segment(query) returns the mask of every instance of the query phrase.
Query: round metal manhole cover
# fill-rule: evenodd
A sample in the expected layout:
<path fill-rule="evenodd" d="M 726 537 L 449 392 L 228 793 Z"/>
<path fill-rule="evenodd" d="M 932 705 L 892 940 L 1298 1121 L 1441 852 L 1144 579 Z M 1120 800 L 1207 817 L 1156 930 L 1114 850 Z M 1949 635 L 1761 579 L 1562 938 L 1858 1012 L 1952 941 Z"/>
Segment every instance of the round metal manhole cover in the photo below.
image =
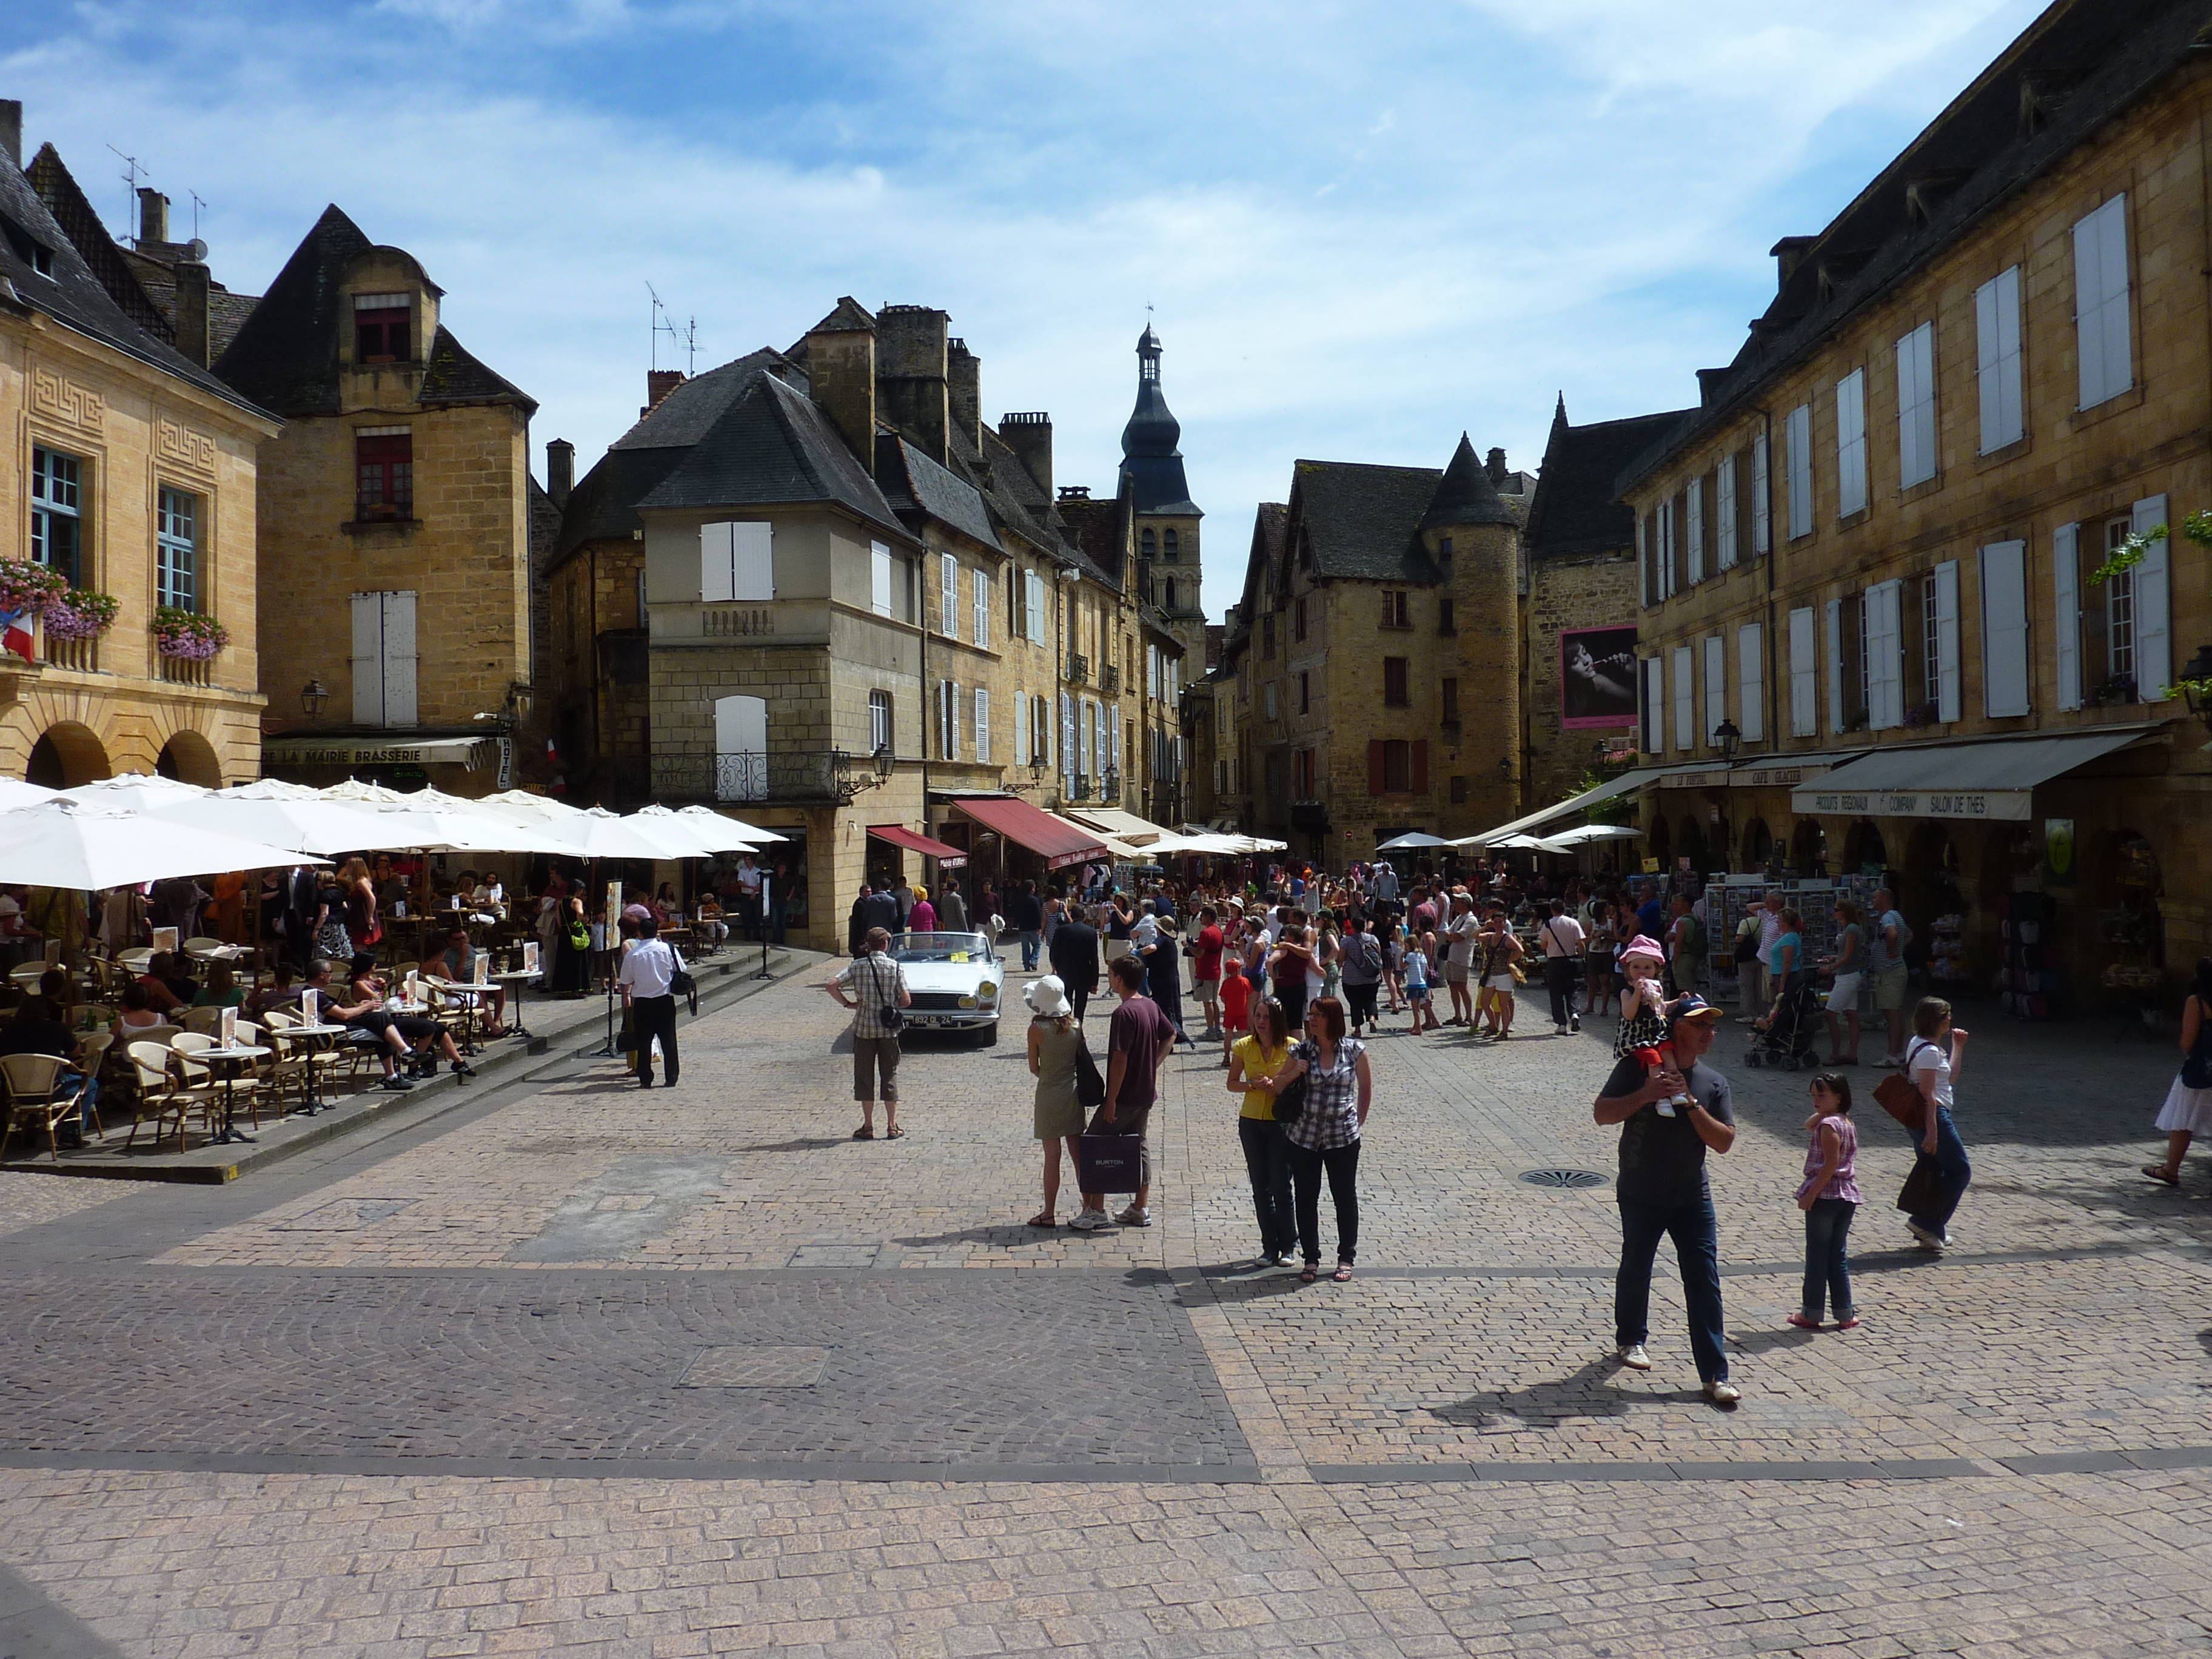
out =
<path fill-rule="evenodd" d="M 1537 1187 L 1555 1189 L 1582 1189 L 1606 1185 L 1608 1178 L 1602 1174 L 1587 1170 L 1560 1168 L 1547 1168 L 1522 1171 L 1518 1178 L 1521 1182 Z"/>

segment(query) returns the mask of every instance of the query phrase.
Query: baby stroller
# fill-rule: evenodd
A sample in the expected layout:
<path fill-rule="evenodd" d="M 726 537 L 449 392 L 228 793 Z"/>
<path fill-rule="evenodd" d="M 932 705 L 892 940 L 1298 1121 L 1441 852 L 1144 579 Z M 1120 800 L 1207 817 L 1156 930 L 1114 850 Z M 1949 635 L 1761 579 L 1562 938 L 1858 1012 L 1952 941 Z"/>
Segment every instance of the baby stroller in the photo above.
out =
<path fill-rule="evenodd" d="M 1812 1070 L 1819 1065 L 1816 1046 L 1822 1010 L 1811 973 L 1792 974 L 1780 997 L 1770 1026 L 1763 1031 L 1754 1027 L 1744 1057 L 1747 1066 Z"/>

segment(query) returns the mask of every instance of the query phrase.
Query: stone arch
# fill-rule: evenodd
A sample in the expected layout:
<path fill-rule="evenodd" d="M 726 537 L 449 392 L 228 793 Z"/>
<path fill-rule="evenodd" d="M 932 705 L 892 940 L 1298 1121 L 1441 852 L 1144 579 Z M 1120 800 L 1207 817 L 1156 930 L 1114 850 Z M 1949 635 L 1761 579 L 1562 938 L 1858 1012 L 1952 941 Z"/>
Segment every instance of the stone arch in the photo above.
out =
<path fill-rule="evenodd" d="M 1869 819 L 1863 817 L 1854 821 L 1846 835 L 1841 871 L 1855 874 L 1870 864 L 1886 872 L 1889 862 L 1886 844 L 1878 827 Z"/>
<path fill-rule="evenodd" d="M 1671 866 L 1671 836 L 1668 823 L 1664 817 L 1655 813 L 1651 825 L 1646 833 L 1647 855 L 1656 860 L 1659 868 L 1662 872 Z"/>
<path fill-rule="evenodd" d="M 1693 814 L 1685 814 L 1681 819 L 1674 844 L 1675 855 L 1690 859 L 1692 868 L 1702 873 L 1708 868 L 1708 849 L 1703 828 Z"/>
<path fill-rule="evenodd" d="M 170 735 L 156 759 L 155 771 L 160 775 L 209 788 L 221 789 L 225 782 L 219 757 L 208 737 L 195 729 L 185 726 Z"/>
<path fill-rule="evenodd" d="M 26 770 L 27 781 L 54 788 L 70 788 L 112 776 L 112 768 L 105 746 L 92 728 L 78 721 L 59 720 L 49 726 L 32 747 Z"/>
<path fill-rule="evenodd" d="M 1774 842 L 1771 832 L 1763 817 L 1755 817 L 1747 822 L 1742 834 L 1742 869 L 1747 872 L 1764 872 L 1772 855 Z"/>
<path fill-rule="evenodd" d="M 1798 819 L 1792 832 L 1790 865 L 1802 877 L 1826 872 L 1827 865 L 1827 840 L 1825 829 L 1817 817 L 1808 816 Z"/>

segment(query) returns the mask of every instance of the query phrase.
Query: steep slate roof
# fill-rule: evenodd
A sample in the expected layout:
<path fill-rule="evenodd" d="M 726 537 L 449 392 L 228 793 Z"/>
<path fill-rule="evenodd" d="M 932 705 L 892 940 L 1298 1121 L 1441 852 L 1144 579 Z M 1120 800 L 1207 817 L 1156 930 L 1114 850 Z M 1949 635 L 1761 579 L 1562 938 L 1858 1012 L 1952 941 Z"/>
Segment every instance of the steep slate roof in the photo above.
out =
<path fill-rule="evenodd" d="M 166 337 L 124 310 L 92 269 L 82 252 L 45 204 L 26 172 L 0 158 L 0 307 L 35 312 L 259 416 L 267 412 L 177 353 Z M 34 244 L 50 256 L 52 276 L 39 275 L 30 262 Z"/>
<path fill-rule="evenodd" d="M 556 568 L 585 542 L 630 537 L 641 525 L 635 510 L 637 503 L 661 483 L 684 458 L 687 451 L 673 448 L 610 451 L 571 489 L 550 562 Z"/>
<path fill-rule="evenodd" d="M 1123 557 L 1126 483 L 1114 499 L 1064 499 L 1056 505 L 1068 529 L 1069 544 L 1086 574 L 1117 593 L 1124 590 Z"/>
<path fill-rule="evenodd" d="M 840 505 L 905 540 L 911 538 L 877 483 L 853 454 L 836 427 L 812 400 L 772 374 L 757 374 L 675 468 L 635 504 L 640 508 L 696 508 L 821 503 Z"/>
<path fill-rule="evenodd" d="M 1418 532 L 1443 476 L 1438 469 L 1299 460 L 1295 463 L 1289 514 L 1300 554 L 1310 552 L 1315 574 L 1319 578 L 1431 583 L 1442 576 L 1419 542 Z"/>
<path fill-rule="evenodd" d="M 434 333 L 429 358 L 416 398 L 423 405 L 441 406 L 504 402 L 520 404 L 531 412 L 537 408 L 535 402 L 462 348 L 448 329 L 441 324 Z"/>
<path fill-rule="evenodd" d="M 1569 423 L 1561 395 L 1529 509 L 1528 544 L 1532 557 L 1562 556 L 1633 547 L 1634 513 L 1617 495 L 1616 481 L 1624 466 L 1696 414 L 1694 410 L 1675 410 L 1576 427 Z"/>
<path fill-rule="evenodd" d="M 1518 520 L 1499 496 L 1483 460 L 1475 455 L 1468 434 L 1463 432 L 1458 447 L 1420 520 L 1418 529 L 1489 524 L 1516 526 Z"/>
<path fill-rule="evenodd" d="M 893 510 L 906 514 L 927 514 L 994 550 L 1003 550 L 981 494 L 972 483 L 950 471 L 902 437 L 889 434 L 878 435 L 875 476 Z"/>
<path fill-rule="evenodd" d="M 1133 511 L 1198 516 L 1200 511 L 1190 500 L 1183 460 L 1179 450 L 1180 425 L 1166 404 L 1158 373 L 1163 347 L 1149 323 L 1137 344 L 1141 368 L 1138 397 L 1122 435 L 1122 476 L 1131 482 Z"/>
<path fill-rule="evenodd" d="M 1815 349 L 1851 316 L 1872 305 L 1966 234 L 1974 225 L 2054 168 L 2106 122 L 2122 114 L 2177 69 L 2199 57 L 2206 12 L 2201 0 L 2056 0 L 1815 237 L 1728 369 L 1709 374 L 1704 406 L 1628 463 L 1616 482 L 1621 494 L 1705 435 L 1735 421 L 1765 386 Z M 1908 188 L 1917 185 L 1922 216 L 1908 210 Z"/>
<path fill-rule="evenodd" d="M 41 146 L 25 173 L 35 191 L 94 276 L 131 321 L 154 337 L 173 344 L 173 331 L 169 319 L 155 302 L 50 142 Z"/>
<path fill-rule="evenodd" d="M 775 372 L 805 392 L 808 381 L 785 355 L 765 347 L 681 382 L 611 447 L 619 450 L 664 447 L 687 447 L 700 441 L 755 376 L 764 371 Z"/>

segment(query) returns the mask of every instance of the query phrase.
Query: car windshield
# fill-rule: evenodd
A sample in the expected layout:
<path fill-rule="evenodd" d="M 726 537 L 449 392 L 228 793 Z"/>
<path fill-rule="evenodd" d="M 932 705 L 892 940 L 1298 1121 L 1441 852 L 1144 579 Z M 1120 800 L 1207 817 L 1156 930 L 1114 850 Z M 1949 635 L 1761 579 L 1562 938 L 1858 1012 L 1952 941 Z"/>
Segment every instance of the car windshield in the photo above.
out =
<path fill-rule="evenodd" d="M 979 962 L 991 958 L 990 946 L 983 935 L 969 933 L 928 932 L 903 933 L 893 939 L 891 953 L 897 962 L 919 963 Z"/>

